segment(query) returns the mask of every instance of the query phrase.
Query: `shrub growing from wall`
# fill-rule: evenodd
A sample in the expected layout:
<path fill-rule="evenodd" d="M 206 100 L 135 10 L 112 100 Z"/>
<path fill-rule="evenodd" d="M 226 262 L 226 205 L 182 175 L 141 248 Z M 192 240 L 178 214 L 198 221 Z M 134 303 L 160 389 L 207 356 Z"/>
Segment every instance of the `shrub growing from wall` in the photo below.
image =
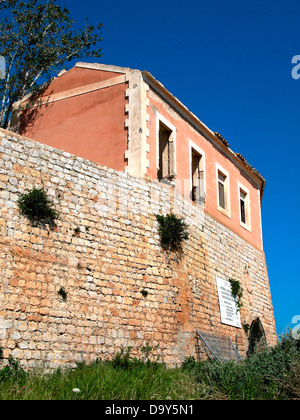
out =
<path fill-rule="evenodd" d="M 182 253 L 182 245 L 183 241 L 188 239 L 189 235 L 188 234 L 187 227 L 188 227 L 184 220 L 171 213 L 166 215 L 156 215 L 157 220 L 159 224 L 160 243 L 163 249 L 168 250 L 172 252 Z"/>
<path fill-rule="evenodd" d="M 58 214 L 54 208 L 52 201 L 48 198 L 44 189 L 42 188 L 40 189 L 34 188 L 26 194 L 22 194 L 18 201 L 18 206 L 21 213 L 23 215 L 28 219 L 33 226 L 37 226 L 44 227 L 47 223 L 52 229 L 55 225 L 55 220 L 58 216 Z"/>

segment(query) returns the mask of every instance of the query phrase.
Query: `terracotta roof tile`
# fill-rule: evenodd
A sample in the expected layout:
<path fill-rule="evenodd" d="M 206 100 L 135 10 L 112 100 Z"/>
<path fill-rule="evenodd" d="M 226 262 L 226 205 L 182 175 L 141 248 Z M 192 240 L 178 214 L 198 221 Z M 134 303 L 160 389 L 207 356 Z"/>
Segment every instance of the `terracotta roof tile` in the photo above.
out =
<path fill-rule="evenodd" d="M 226 147 L 230 147 L 230 146 L 227 140 L 223 138 L 223 137 L 220 133 L 216 132 L 213 134 L 215 134 L 217 138 L 221 140 Z"/>

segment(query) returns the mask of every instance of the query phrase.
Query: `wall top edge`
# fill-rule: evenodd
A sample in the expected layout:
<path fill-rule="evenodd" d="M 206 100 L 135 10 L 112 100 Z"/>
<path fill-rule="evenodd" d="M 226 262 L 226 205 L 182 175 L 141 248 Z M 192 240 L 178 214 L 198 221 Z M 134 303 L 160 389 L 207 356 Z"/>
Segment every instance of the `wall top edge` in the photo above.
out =
<path fill-rule="evenodd" d="M 179 206 L 182 211 L 182 215 L 189 217 L 198 217 L 200 222 L 205 215 L 212 223 L 217 223 L 221 227 L 232 234 L 236 235 L 242 241 L 263 254 L 264 253 L 263 249 L 258 248 L 253 244 L 216 218 L 201 207 L 196 205 L 190 200 L 186 198 L 173 186 L 160 183 L 156 180 L 144 179 L 130 175 L 125 172 L 116 170 L 65 151 L 42 143 L 16 133 L 12 131 L 0 128 L 0 146 L 5 147 L 12 148 L 8 144 L 8 142 L 21 144 L 30 149 L 42 149 L 63 157 L 74 161 L 75 167 L 78 163 L 84 164 L 86 168 L 90 168 L 92 170 L 88 172 L 88 176 L 100 177 L 103 170 L 113 178 L 118 186 L 121 188 L 123 182 L 130 183 L 138 188 L 145 190 L 159 191 L 170 196 L 170 201 L 175 202 L 178 200 L 183 203 L 183 207 Z M 4 146 L 3 140 L 7 140 Z"/>

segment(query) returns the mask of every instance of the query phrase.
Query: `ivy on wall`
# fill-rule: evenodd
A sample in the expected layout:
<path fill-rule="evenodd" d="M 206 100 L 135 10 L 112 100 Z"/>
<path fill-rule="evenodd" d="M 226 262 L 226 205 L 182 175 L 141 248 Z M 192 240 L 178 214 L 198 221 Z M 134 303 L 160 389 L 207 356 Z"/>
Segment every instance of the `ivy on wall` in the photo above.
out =
<path fill-rule="evenodd" d="M 229 280 L 231 287 L 232 294 L 236 300 L 236 303 L 239 310 L 243 305 L 242 302 L 243 290 L 239 281 L 237 280 L 229 279 Z"/>

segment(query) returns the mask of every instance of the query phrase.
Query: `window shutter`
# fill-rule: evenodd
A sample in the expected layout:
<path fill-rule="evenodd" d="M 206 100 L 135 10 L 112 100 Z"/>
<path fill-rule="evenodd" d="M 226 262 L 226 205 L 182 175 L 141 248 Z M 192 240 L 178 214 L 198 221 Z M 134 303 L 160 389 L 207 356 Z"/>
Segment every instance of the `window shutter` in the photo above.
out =
<path fill-rule="evenodd" d="M 169 178 L 173 178 L 175 175 L 175 151 L 173 138 L 172 133 L 170 133 L 168 141 L 168 147 L 169 151 L 168 155 L 169 169 Z"/>

